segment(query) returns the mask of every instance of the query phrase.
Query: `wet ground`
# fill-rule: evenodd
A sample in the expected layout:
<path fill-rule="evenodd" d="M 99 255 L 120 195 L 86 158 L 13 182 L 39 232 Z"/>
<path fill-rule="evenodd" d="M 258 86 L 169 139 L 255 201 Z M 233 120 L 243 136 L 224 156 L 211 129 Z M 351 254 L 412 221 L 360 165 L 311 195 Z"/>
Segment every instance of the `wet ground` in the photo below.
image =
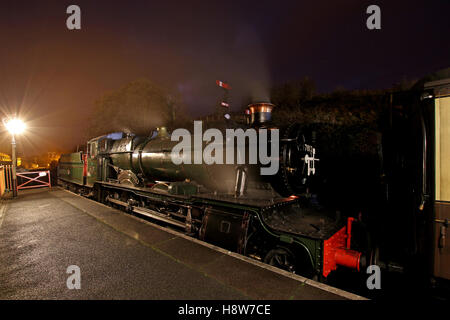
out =
<path fill-rule="evenodd" d="M 200 243 L 181 234 L 152 224 L 114 209 L 56 188 L 20 192 L 18 199 L 2 201 L 0 211 L 0 299 L 195 299 L 348 299 L 359 297 L 347 293 L 261 264 L 213 246 Z M 66 271 L 71 264 L 80 267 L 81 289 L 68 289 L 66 281 L 70 275 Z"/>

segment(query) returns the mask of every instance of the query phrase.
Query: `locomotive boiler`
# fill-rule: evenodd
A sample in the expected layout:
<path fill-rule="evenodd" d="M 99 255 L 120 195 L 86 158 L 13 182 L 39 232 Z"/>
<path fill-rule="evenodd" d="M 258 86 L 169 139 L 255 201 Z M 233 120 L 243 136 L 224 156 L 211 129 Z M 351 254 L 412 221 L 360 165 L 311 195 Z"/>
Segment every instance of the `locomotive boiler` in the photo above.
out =
<path fill-rule="evenodd" d="M 211 190 L 226 194 L 233 193 L 239 196 L 243 196 L 249 184 L 266 183 L 282 196 L 296 195 L 305 192 L 308 178 L 315 172 L 315 149 L 312 145 L 315 141 L 308 140 L 299 126 L 290 126 L 281 130 L 281 135 L 277 132 L 274 138 L 275 132 L 280 130 L 270 125 L 270 116 L 273 105 L 266 103 L 260 103 L 249 106 L 251 113 L 251 125 L 245 127 L 229 129 L 224 130 L 223 134 L 217 129 L 211 129 L 216 135 L 215 140 L 206 143 L 204 138 L 208 132 L 202 134 L 202 123 L 196 120 L 192 136 L 188 131 L 182 128 L 184 135 L 180 136 L 183 140 L 189 140 L 183 153 L 174 153 L 174 149 L 179 143 L 168 133 L 166 128 L 159 128 L 149 137 L 127 136 L 117 140 L 101 139 L 93 140 L 101 145 L 103 154 L 107 154 L 110 166 L 117 170 L 119 183 L 140 186 L 157 181 L 180 181 L 191 180 Z M 257 158 L 259 146 L 263 144 L 267 145 L 268 151 L 272 153 L 267 162 L 276 162 L 271 167 L 276 167 L 271 175 L 262 175 L 262 165 Z M 213 144 L 217 160 L 213 163 L 207 159 L 203 159 L 204 152 Z M 277 139 L 276 150 L 273 143 Z M 253 155 L 255 161 L 249 161 Z"/>

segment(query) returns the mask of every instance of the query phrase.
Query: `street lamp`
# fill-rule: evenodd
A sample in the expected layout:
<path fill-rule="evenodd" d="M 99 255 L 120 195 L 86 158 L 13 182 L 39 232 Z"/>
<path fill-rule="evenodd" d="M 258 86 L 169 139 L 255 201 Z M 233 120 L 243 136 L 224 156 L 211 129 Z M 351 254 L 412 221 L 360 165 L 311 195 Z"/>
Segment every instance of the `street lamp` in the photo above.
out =
<path fill-rule="evenodd" d="M 12 176 L 13 182 L 12 180 L 13 197 L 17 197 L 17 190 L 16 167 L 16 146 L 15 135 L 23 133 L 26 128 L 26 124 L 21 120 L 17 118 L 4 118 L 3 122 L 5 126 L 10 133 L 12 137 Z"/>

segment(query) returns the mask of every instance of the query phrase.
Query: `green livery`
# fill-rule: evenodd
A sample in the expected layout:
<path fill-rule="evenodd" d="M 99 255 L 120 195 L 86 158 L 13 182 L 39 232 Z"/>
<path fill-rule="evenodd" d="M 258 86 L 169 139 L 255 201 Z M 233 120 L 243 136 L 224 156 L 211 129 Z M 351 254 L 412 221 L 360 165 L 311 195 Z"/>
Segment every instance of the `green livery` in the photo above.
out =
<path fill-rule="evenodd" d="M 59 162 L 58 171 L 58 178 L 62 180 L 80 185 L 84 185 L 84 178 L 83 173 L 84 163 L 82 157 L 83 155 L 81 151 L 77 153 L 65 154 L 61 155 Z"/>

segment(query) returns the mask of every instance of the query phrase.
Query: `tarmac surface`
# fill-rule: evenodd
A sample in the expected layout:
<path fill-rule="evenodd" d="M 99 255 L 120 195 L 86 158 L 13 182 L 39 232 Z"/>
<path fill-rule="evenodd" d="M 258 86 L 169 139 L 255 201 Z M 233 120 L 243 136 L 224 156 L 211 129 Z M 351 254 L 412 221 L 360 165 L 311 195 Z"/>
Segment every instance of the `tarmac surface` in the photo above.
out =
<path fill-rule="evenodd" d="M 0 210 L 0 299 L 147 299 L 192 300 L 290 299 L 314 300 L 357 299 L 361 297 L 277 269 L 188 237 L 184 235 L 68 192 L 59 188 L 20 191 L 18 198 L 11 200 L 2 200 Z M 66 282 L 70 275 L 66 271 L 71 264 L 80 267 L 81 289 L 68 289 Z"/>

